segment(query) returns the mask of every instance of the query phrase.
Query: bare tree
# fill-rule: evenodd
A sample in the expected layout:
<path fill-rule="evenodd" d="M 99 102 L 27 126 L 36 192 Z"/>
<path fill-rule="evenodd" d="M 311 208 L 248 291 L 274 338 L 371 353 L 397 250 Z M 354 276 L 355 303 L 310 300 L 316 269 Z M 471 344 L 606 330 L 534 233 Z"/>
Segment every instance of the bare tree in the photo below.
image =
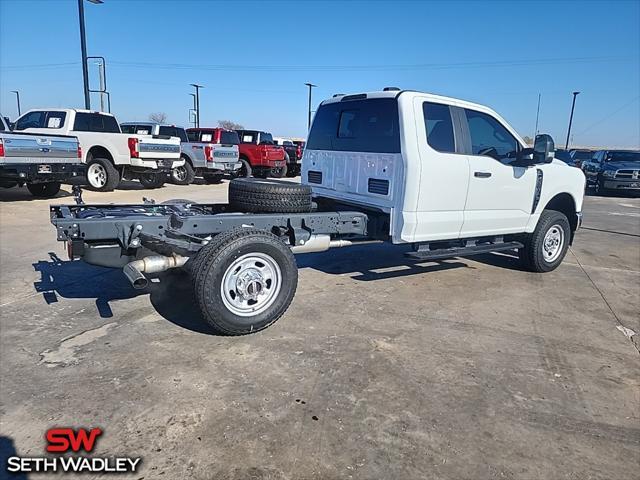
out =
<path fill-rule="evenodd" d="M 229 120 L 220 120 L 219 119 L 218 124 L 219 127 L 231 130 L 240 130 L 244 129 L 243 125 L 234 122 Z"/>
<path fill-rule="evenodd" d="M 167 118 L 167 114 L 163 112 L 158 112 L 154 113 L 149 114 L 149 120 L 153 122 L 162 124 L 166 122 Z"/>

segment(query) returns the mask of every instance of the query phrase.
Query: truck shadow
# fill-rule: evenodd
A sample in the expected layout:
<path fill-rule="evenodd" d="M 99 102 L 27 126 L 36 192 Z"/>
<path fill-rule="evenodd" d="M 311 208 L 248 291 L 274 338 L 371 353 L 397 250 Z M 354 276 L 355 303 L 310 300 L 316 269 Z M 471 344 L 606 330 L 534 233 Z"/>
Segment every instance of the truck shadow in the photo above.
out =
<path fill-rule="evenodd" d="M 90 265 L 82 261 L 64 261 L 50 251 L 50 260 L 34 263 L 33 268 L 42 275 L 40 281 L 33 282 L 36 292 L 42 293 L 45 302 L 50 305 L 58 302 L 59 297 L 67 299 L 95 299 L 96 309 L 101 318 L 110 318 L 114 316 L 110 303 L 114 301 L 125 300 L 148 295 L 151 303 L 158 314 L 175 325 L 199 333 L 214 334 L 202 318 L 193 296 L 190 277 L 185 273 L 177 270 L 162 273 L 152 278 L 148 288 L 141 290 L 134 289 L 127 280 L 121 270 Z"/>
<path fill-rule="evenodd" d="M 22 187 L 0 188 L 0 202 L 27 201 L 38 201 L 49 202 L 54 201 L 57 199 L 72 196 L 70 185 L 63 185 L 61 190 L 54 197 L 48 198 L 39 198 L 35 197 L 28 191 L 26 187 Z"/>
<path fill-rule="evenodd" d="M 18 456 L 13 439 L 4 435 L 0 435 L 0 461 L 3 465 L 3 469 L 8 467 L 8 459 L 12 457 L 16 457 Z M 13 473 L 5 472 L 7 476 L 6 478 L 10 478 L 13 480 L 27 480 L 28 476 L 24 473 Z"/>

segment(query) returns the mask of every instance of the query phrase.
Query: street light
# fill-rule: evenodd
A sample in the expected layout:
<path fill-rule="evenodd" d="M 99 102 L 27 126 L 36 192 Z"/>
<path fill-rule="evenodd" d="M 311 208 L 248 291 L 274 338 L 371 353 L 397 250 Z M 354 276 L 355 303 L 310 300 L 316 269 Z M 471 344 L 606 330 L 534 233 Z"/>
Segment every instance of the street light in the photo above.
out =
<path fill-rule="evenodd" d="M 21 116 L 21 112 L 20 99 L 19 91 L 11 91 L 11 93 L 15 93 L 16 94 L 17 108 L 18 113 L 18 117 Z"/>
<path fill-rule="evenodd" d="M 197 84 L 189 84 L 195 88 L 195 97 L 196 119 L 196 128 L 200 128 L 200 122 L 199 93 L 199 89 L 201 88 L 205 88 L 201 85 Z"/>
<path fill-rule="evenodd" d="M 572 122 L 576 100 L 577 95 L 581 93 L 578 91 L 574 91 L 573 93 L 572 91 L 573 97 L 572 106 L 571 111 L 566 141 L 565 150 L 569 149 L 568 148 L 570 135 L 572 124 Z"/>
<path fill-rule="evenodd" d="M 196 118 L 197 107 L 196 100 L 196 95 L 197 94 L 193 93 L 188 94 L 193 97 L 193 107 L 194 117 L 193 119 L 194 127 L 197 127 Z M 191 123 L 191 118 L 190 121 Z"/>
<path fill-rule="evenodd" d="M 312 92 L 312 88 L 317 87 L 318 86 L 311 83 L 305 83 L 305 85 L 309 87 L 308 104 L 308 130 L 310 130 L 311 118 L 311 112 Z"/>
<path fill-rule="evenodd" d="M 86 40 L 84 16 L 84 9 L 83 0 L 78 0 L 79 23 L 80 27 L 81 45 L 83 78 L 84 88 L 85 108 L 90 110 L 90 101 L 89 86 L 87 57 Z M 102 4 L 104 0 L 86 0 L 91 3 L 96 4 Z"/>

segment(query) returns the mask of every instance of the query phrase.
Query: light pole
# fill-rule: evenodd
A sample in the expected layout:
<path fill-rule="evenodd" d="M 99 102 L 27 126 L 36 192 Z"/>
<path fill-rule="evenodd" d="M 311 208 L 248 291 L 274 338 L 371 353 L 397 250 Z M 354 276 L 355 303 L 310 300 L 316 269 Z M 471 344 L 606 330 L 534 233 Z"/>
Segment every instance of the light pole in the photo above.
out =
<path fill-rule="evenodd" d="M 574 111 L 576 100 L 577 95 L 581 92 L 578 91 L 574 91 L 573 93 L 572 91 L 573 97 L 571 112 L 569 122 L 567 135 L 565 149 L 566 150 L 568 149 L 569 141 L 571 130 Z"/>
<path fill-rule="evenodd" d="M 79 19 L 81 43 L 82 65 L 84 89 L 85 108 L 90 110 L 90 102 L 89 85 L 87 56 L 84 11 L 84 6 L 83 4 L 84 0 L 78 0 L 78 5 Z M 102 4 L 103 0 L 87 0 L 94 4 Z"/>
<path fill-rule="evenodd" d="M 534 140 L 536 135 L 537 137 L 538 131 L 538 127 L 539 115 L 541 99 L 541 94 L 539 93 L 538 97 L 537 110 L 535 127 L 534 138 Z"/>
<path fill-rule="evenodd" d="M 312 88 L 313 88 L 318 86 L 311 83 L 305 83 L 305 85 L 309 87 L 308 102 L 308 130 L 310 130 L 311 118 L 311 113 L 312 93 Z"/>
<path fill-rule="evenodd" d="M 197 84 L 189 84 L 195 88 L 195 94 L 196 116 L 196 128 L 200 128 L 200 118 L 199 89 L 201 88 L 205 88 L 201 85 Z"/>
<path fill-rule="evenodd" d="M 18 117 L 21 116 L 21 112 L 20 99 L 19 91 L 13 91 L 10 93 L 15 93 L 16 95 L 17 107 Z"/>

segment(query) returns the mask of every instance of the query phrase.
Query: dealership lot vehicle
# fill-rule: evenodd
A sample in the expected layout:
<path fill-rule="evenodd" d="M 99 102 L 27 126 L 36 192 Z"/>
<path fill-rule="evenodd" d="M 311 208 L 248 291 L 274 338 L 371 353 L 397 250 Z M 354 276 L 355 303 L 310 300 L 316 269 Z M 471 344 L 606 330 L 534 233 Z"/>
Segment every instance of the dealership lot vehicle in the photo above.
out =
<path fill-rule="evenodd" d="M 185 164 L 173 167 L 171 174 L 172 182 L 179 185 L 187 185 L 193 183 L 196 176 L 201 176 L 209 183 L 218 183 L 225 173 L 232 174 L 240 168 L 237 133 L 219 128 L 213 129 L 185 129 L 181 127 L 150 122 L 126 122 L 119 125 L 124 133 L 130 133 L 147 134 L 180 138 L 181 157 Z"/>
<path fill-rule="evenodd" d="M 106 113 L 75 109 L 34 109 L 27 112 L 17 119 L 14 130 L 28 133 L 72 135 L 78 138 L 83 155 L 82 161 L 87 164 L 87 181 L 90 187 L 99 191 L 110 191 L 117 187 L 121 179 L 138 179 L 145 188 L 156 188 L 162 186 L 173 168 L 185 163 L 180 158 L 180 139 L 153 135 L 123 134 L 115 117 Z"/>
<path fill-rule="evenodd" d="M 596 193 L 612 193 L 616 192 L 631 193 L 640 193 L 640 151 L 622 150 L 601 150 L 596 152 L 591 159 L 587 160 L 583 163 L 582 168 L 586 176 L 587 182 L 587 188 L 592 187 Z"/>
<path fill-rule="evenodd" d="M 318 252 L 374 239 L 413 246 L 408 256 L 419 261 L 518 249 L 523 266 L 534 272 L 552 272 L 562 261 L 580 224 L 584 185 L 583 172 L 553 159 L 553 142 L 548 135 L 539 135 L 532 150 L 492 109 L 455 99 L 408 91 L 387 91 L 334 97 L 323 102 L 317 111 L 306 147 L 302 178 L 304 185 L 270 181 L 232 180 L 227 204 L 202 204 L 182 199 L 164 204 L 51 206 L 51 217 L 59 241 L 69 242 L 69 256 L 97 265 L 122 268 L 134 287 L 143 288 L 149 284 L 145 275 L 185 266 L 191 271 L 195 295 L 205 320 L 217 331 L 230 335 L 248 334 L 268 327 L 284 313 L 295 295 L 298 274 L 293 253 Z"/>
<path fill-rule="evenodd" d="M 637 405 L 638 351 L 616 326 L 639 331 L 637 283 L 640 278 L 639 223 L 640 199 L 588 196 L 584 203 L 585 220 L 566 259 L 554 272 L 543 276 L 519 270 L 517 257 L 509 252 L 438 261 L 415 261 L 403 255 L 412 249 L 373 244 L 297 256 L 300 280 L 295 299 L 282 320 L 261 334 L 241 337 L 215 337 L 204 325 L 185 276 L 174 270 L 160 274 L 147 290 L 134 290 L 120 271 L 65 260 L 66 248 L 51 237 L 47 201 L 33 199 L 25 189 L 0 190 L 0 247 L 3 252 L 0 286 L 2 321 L 0 376 L 4 443 L 23 456 L 44 452 L 44 431 L 54 425 L 100 426 L 104 430 L 96 455 L 141 455 L 139 477 L 248 479 L 260 475 L 277 479 L 347 478 L 352 471 L 354 479 L 395 478 L 422 480 L 432 472 L 445 480 L 492 478 L 504 471 L 504 478 L 587 478 L 596 470 L 605 478 L 635 480 L 638 430 Z M 199 203 L 226 202 L 228 182 L 217 185 L 190 185 L 188 197 Z M 108 193 L 84 192 L 86 202 L 139 203 L 143 190 L 123 189 Z M 168 184 L 153 193 L 158 203 L 185 196 L 185 187 Z"/>
<path fill-rule="evenodd" d="M 77 138 L 69 136 L 55 135 L 42 135 L 12 132 L 0 114 L 0 187 L 7 188 L 26 185 L 30 193 L 37 197 L 54 197 L 59 191 L 62 183 L 82 184 L 86 181 L 86 169 L 81 160 L 81 151 Z"/>
<path fill-rule="evenodd" d="M 282 147 L 285 151 L 285 160 L 287 164 L 287 176 L 294 177 L 300 175 L 301 169 L 302 149 L 290 139 L 281 137 L 274 137 L 275 144 Z"/>
<path fill-rule="evenodd" d="M 271 134 L 266 132 L 254 130 L 237 130 L 240 142 L 240 160 L 245 162 L 251 167 L 252 173 L 255 177 L 265 178 L 269 176 L 279 178 L 284 177 L 287 172 L 287 167 L 284 149 L 276 145 Z M 247 167 L 244 167 L 241 176 L 246 176 L 244 171 Z"/>
<path fill-rule="evenodd" d="M 575 167 L 581 168 L 584 161 L 587 161 L 592 158 L 593 154 L 596 153 L 592 150 L 578 149 L 572 149 L 569 153 L 572 162 Z"/>

